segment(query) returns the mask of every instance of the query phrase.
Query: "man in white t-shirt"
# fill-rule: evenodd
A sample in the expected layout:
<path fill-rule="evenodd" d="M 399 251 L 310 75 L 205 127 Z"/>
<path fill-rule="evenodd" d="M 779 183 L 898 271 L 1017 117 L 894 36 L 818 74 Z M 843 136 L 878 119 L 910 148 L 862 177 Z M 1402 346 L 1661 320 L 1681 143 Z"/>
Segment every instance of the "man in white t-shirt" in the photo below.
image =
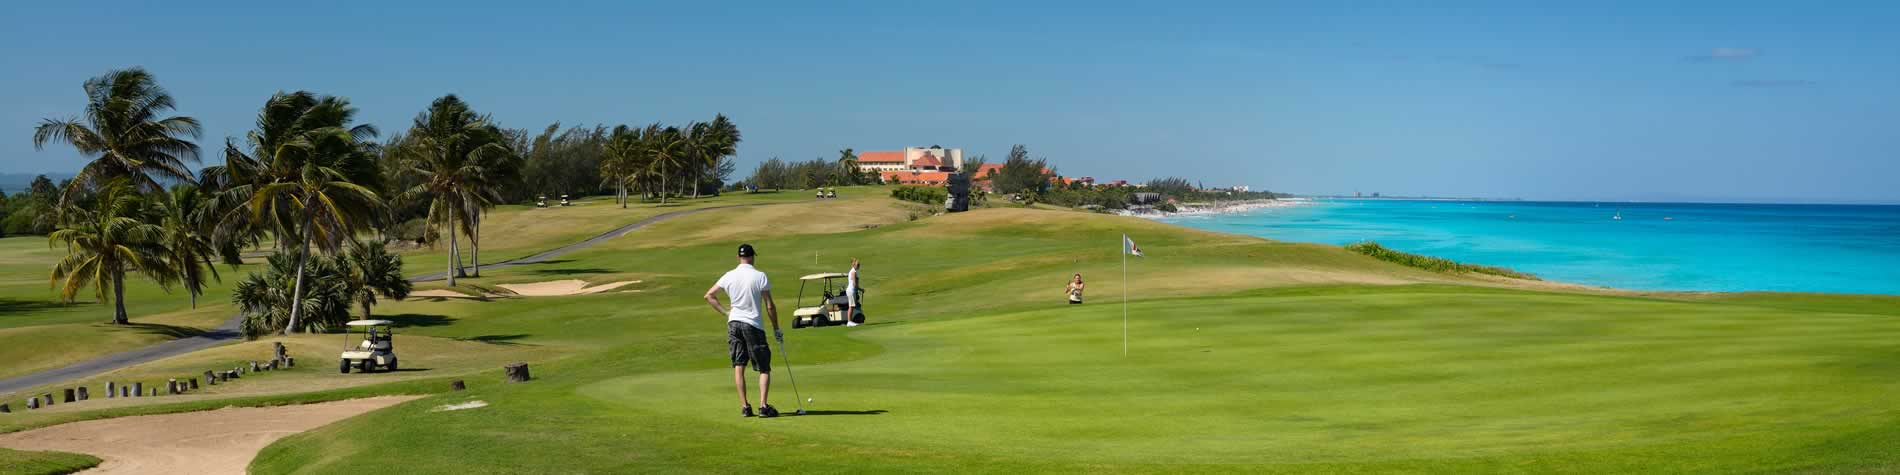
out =
<path fill-rule="evenodd" d="M 770 292 L 771 288 L 767 276 L 753 267 L 755 251 L 750 244 L 741 244 L 738 249 L 738 266 L 725 274 L 705 293 L 704 298 L 714 309 L 727 318 L 729 353 L 734 372 L 734 382 L 742 402 L 742 417 L 752 417 L 754 413 L 747 397 L 745 377 L 745 366 L 749 361 L 759 374 L 760 417 L 777 417 L 778 411 L 769 404 L 770 364 L 771 356 L 769 343 L 765 339 L 761 316 L 761 303 L 764 310 L 763 315 L 770 318 L 775 338 L 782 343 L 783 335 L 779 328 L 776 306 Z M 729 309 L 720 304 L 716 294 L 722 290 L 726 292 L 730 304 Z"/>

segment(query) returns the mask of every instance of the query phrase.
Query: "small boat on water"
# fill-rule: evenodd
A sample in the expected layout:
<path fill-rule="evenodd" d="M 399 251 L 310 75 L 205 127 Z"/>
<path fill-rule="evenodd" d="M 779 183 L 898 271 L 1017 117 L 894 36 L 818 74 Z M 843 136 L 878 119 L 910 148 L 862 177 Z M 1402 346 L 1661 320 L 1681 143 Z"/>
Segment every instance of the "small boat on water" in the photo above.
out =
<path fill-rule="evenodd" d="M 1612 218 L 1614 220 L 1621 220 L 1623 219 L 1621 215 L 1620 210 L 1616 212 Z"/>
<path fill-rule="evenodd" d="M 1666 221 L 1673 221 L 1673 217 L 1664 217 L 1663 220 Z"/>

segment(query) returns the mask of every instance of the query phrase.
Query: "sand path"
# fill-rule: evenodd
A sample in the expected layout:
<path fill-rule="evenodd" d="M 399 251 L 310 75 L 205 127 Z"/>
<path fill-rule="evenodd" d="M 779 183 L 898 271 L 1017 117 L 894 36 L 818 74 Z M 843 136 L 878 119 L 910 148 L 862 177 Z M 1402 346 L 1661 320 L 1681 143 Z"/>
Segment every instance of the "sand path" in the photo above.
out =
<path fill-rule="evenodd" d="M 0 434 L 0 446 L 23 450 L 50 450 L 90 454 L 104 459 L 102 464 L 82 474 L 243 474 L 257 452 L 279 438 L 320 427 L 349 417 L 415 399 L 421 396 L 386 396 L 312 404 L 270 407 L 229 407 L 215 410 L 173 414 L 136 416 L 76 422 L 9 434 Z"/>
<path fill-rule="evenodd" d="M 534 283 L 516 284 L 499 284 L 499 286 L 524 296 L 559 296 L 592 294 L 610 290 L 634 283 L 640 283 L 640 281 L 621 281 L 589 287 L 587 282 L 576 279 Z"/>

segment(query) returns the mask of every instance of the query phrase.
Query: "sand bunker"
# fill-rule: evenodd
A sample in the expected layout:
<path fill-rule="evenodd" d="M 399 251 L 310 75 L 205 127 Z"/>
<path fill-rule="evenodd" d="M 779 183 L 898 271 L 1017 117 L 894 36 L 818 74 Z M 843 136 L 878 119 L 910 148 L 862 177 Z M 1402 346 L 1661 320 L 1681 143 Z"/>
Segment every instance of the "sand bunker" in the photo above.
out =
<path fill-rule="evenodd" d="M 499 286 L 523 296 L 559 296 L 592 294 L 615 289 L 626 285 L 639 283 L 642 281 L 623 281 L 588 287 L 587 282 L 576 279 L 570 279 L 537 283 L 517 284 L 500 284 Z"/>
<path fill-rule="evenodd" d="M 251 408 L 229 407 L 217 410 L 161 415 L 135 416 L 69 423 L 39 429 L 0 435 L 0 446 L 24 450 L 51 450 L 91 454 L 104 460 L 100 466 L 84 473 L 173 474 L 242 474 L 260 449 L 282 437 L 316 428 L 359 414 L 415 399 L 421 396 L 388 396 L 303 405 Z"/>

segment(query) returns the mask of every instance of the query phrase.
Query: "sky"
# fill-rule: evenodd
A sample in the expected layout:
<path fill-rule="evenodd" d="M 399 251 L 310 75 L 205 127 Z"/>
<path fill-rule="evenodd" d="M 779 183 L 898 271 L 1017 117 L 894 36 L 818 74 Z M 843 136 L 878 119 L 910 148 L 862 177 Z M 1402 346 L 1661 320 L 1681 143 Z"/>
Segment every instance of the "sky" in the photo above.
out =
<path fill-rule="evenodd" d="M 73 117 L 83 109 L 82 81 L 116 68 L 144 66 L 177 98 L 178 112 L 203 121 L 206 151 L 245 134 L 266 97 L 282 89 L 349 97 L 363 121 L 397 133 L 436 96 L 456 93 L 508 127 L 538 130 L 549 124 L 681 123 L 727 113 L 742 129 L 741 176 L 761 159 L 835 158 L 839 149 L 886 150 L 941 144 L 1000 161 L 1012 144 L 1022 144 L 1066 175 L 1137 180 L 1160 176 L 1305 194 L 1369 193 L 1522 199 L 1900 203 L 1900 16 L 1900 2 L 1099 2 L 576 2 L 25 2 L 0 7 L 0 173 L 72 172 L 85 159 L 64 144 L 35 150 L 30 131 L 41 119 Z"/>

